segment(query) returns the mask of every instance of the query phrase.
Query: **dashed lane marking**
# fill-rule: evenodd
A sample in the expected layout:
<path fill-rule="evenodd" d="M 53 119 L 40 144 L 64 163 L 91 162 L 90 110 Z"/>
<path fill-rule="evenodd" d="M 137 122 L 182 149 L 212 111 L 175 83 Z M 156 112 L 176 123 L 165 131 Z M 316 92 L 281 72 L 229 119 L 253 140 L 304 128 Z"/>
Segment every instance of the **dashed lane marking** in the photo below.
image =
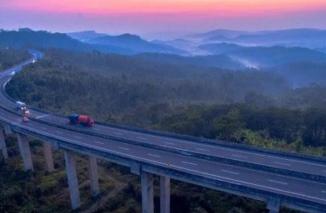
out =
<path fill-rule="evenodd" d="M 93 143 L 104 145 L 105 143 L 97 141 L 96 141 Z"/>
<path fill-rule="evenodd" d="M 225 173 L 236 175 L 239 175 L 239 172 L 232 171 L 223 169 L 221 171 Z"/>
<path fill-rule="evenodd" d="M 148 153 L 147 155 L 153 157 L 158 158 L 162 157 L 160 155 Z"/>
<path fill-rule="evenodd" d="M 288 185 L 288 183 L 281 181 L 270 179 L 268 179 L 268 182 L 270 182 L 283 185 Z"/>
<path fill-rule="evenodd" d="M 196 148 L 196 150 L 201 151 L 205 151 L 205 152 L 209 151 L 209 150 L 202 148 Z"/>
<path fill-rule="evenodd" d="M 129 148 L 123 147 L 118 147 L 119 149 L 127 151 L 129 150 Z"/>
<path fill-rule="evenodd" d="M 45 118 L 46 117 L 50 115 L 46 114 L 45 115 L 41 115 L 34 117 L 37 119 Z"/>
<path fill-rule="evenodd" d="M 286 166 L 291 166 L 291 164 L 282 162 L 273 162 L 276 164 Z"/>
<path fill-rule="evenodd" d="M 186 161 L 182 161 L 183 164 L 189 164 L 187 165 L 197 166 L 198 164 L 191 162 Z"/>
<path fill-rule="evenodd" d="M 175 143 L 169 142 L 164 142 L 164 144 L 169 145 L 175 145 Z"/>

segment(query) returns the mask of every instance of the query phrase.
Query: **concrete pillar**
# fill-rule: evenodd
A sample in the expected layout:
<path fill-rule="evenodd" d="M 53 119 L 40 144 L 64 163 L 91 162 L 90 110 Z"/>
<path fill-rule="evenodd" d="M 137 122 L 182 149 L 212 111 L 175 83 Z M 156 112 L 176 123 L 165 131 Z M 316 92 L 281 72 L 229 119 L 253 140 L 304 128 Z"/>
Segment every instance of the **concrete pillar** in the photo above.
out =
<path fill-rule="evenodd" d="M 68 151 L 64 151 L 65 163 L 66 167 L 66 171 L 69 189 L 71 202 L 72 209 L 76 209 L 79 208 L 80 204 L 80 197 L 78 180 L 76 170 L 76 166 L 75 159 L 73 153 L 72 153 Z"/>
<path fill-rule="evenodd" d="M 8 157 L 7 147 L 6 145 L 5 136 L 3 131 L 4 130 L 0 128 L 0 148 L 2 152 L 3 158 L 6 160 Z"/>
<path fill-rule="evenodd" d="M 153 177 L 151 174 L 144 172 L 142 172 L 141 175 L 141 181 L 142 199 L 142 213 L 153 213 L 154 211 L 154 200 L 153 181 Z"/>
<path fill-rule="evenodd" d="M 89 176 L 90 180 L 91 194 L 94 198 L 95 197 L 100 193 L 99 187 L 98 174 L 97 160 L 96 157 L 92 156 L 89 156 Z"/>
<path fill-rule="evenodd" d="M 268 209 L 270 213 L 279 213 L 280 207 L 281 206 L 280 201 L 279 199 L 269 199 L 267 202 L 267 209 Z"/>
<path fill-rule="evenodd" d="M 48 172 L 53 172 L 54 170 L 54 164 L 53 157 L 52 148 L 51 144 L 44 142 L 43 145 L 43 151 L 45 159 L 46 164 L 46 168 Z"/>
<path fill-rule="evenodd" d="M 160 213 L 170 213 L 170 178 L 166 176 L 160 176 Z"/>
<path fill-rule="evenodd" d="M 14 133 L 12 131 L 10 127 L 11 126 L 6 126 L 8 125 L 4 126 L 4 130 L 6 135 L 10 135 Z"/>
<path fill-rule="evenodd" d="M 33 165 L 32 158 L 32 154 L 31 154 L 29 142 L 27 136 L 21 134 L 17 134 L 18 144 L 20 152 L 21 155 L 23 160 L 24 168 L 25 171 L 32 170 L 32 171 L 34 170 Z"/>

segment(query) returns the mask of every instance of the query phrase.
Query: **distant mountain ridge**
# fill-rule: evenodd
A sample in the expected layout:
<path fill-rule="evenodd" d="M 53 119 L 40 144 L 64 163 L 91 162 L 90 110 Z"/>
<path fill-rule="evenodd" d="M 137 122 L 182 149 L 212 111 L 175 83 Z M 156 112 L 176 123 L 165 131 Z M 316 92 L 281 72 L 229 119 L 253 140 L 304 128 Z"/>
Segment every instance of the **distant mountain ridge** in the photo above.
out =
<path fill-rule="evenodd" d="M 89 44 L 95 45 L 108 46 L 123 49 L 125 54 L 135 54 L 149 52 L 158 53 L 181 54 L 186 54 L 186 52 L 175 47 L 169 45 L 163 44 L 147 41 L 137 35 L 127 33 L 119 35 L 114 36 L 105 34 L 97 33 L 94 31 L 86 31 L 82 32 L 70 33 L 68 35 L 79 40 Z"/>
<path fill-rule="evenodd" d="M 88 31 L 80 33 L 75 33 L 73 37 L 69 36 L 64 33 L 52 33 L 45 31 L 34 31 L 27 28 L 23 28 L 16 31 L 10 31 L 0 30 L 0 47 L 29 48 L 58 48 L 76 51 L 98 51 L 106 53 L 110 53 L 127 54 L 127 55 L 151 52 L 156 53 L 183 54 L 185 52 L 176 48 L 166 45 L 155 44 L 144 40 L 138 36 L 129 34 L 125 34 L 118 36 L 108 36 L 104 34 L 99 34 L 93 31 Z M 77 36 L 80 40 L 72 38 Z M 84 39 L 88 41 L 86 42 L 80 41 Z"/>
<path fill-rule="evenodd" d="M 27 28 L 24 28 L 17 31 L 3 31 L 5 30 L 0 31 L 0 46 L 4 47 L 23 48 L 58 48 L 79 51 L 86 51 L 90 49 L 96 49 L 88 45 L 84 44 L 62 33 L 50 33 L 46 31 L 34 31 Z"/>
<path fill-rule="evenodd" d="M 204 49 L 212 55 L 217 55 L 222 54 L 227 55 L 234 58 L 237 58 L 253 62 L 253 63 L 262 65 L 260 67 L 274 66 L 283 64 L 292 63 L 299 61 L 320 62 L 326 62 L 326 54 L 319 51 L 307 48 L 297 47 L 271 46 L 272 47 L 256 46 L 242 46 L 231 43 L 208 43 L 210 44 L 200 45 L 199 48 Z"/>
<path fill-rule="evenodd" d="M 92 30 L 88 30 L 90 31 L 85 31 L 77 32 L 67 33 L 68 36 L 72 37 L 72 38 L 83 42 L 87 42 L 88 40 L 97 38 L 98 37 L 104 36 L 107 34 L 102 33 L 98 33 Z"/>
<path fill-rule="evenodd" d="M 206 42 L 223 42 L 260 46 L 258 45 L 269 46 L 279 45 L 288 46 L 295 46 L 311 48 L 326 48 L 326 30 L 318 29 L 303 28 L 299 29 L 294 29 L 263 31 L 252 32 L 246 31 L 219 30 L 216 30 L 200 34 L 193 35 L 194 37 L 199 38 Z"/>

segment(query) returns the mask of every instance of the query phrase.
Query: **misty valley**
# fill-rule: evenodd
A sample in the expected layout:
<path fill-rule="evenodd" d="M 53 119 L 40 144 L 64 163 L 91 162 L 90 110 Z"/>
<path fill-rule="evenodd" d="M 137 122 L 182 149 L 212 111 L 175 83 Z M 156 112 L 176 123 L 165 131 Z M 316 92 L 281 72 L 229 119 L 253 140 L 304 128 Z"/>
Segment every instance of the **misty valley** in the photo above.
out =
<path fill-rule="evenodd" d="M 41 59 L 27 65 L 18 73 L 13 73 L 12 79 L 6 85 L 5 91 L 12 99 L 24 102 L 32 109 L 38 109 L 67 117 L 72 113 L 91 115 L 97 122 L 172 133 L 226 142 L 239 145 L 322 158 L 326 157 L 326 30 L 306 29 L 295 29 L 253 32 L 229 30 L 218 30 L 202 33 L 196 33 L 172 40 L 148 40 L 133 34 L 112 35 L 90 31 L 63 33 L 54 33 L 23 28 L 18 30 L 0 30 L 0 70 L 7 70 L 31 57 L 30 51 L 35 50 L 44 54 Z M 37 139 L 31 142 L 35 172 L 25 172 L 21 171 L 19 151 L 14 137 L 9 135 L 6 139 L 9 153 L 11 159 L 7 162 L 0 160 L 0 212 L 71 212 L 66 178 L 64 169 L 65 163 L 62 150 L 58 150 L 54 155 L 56 171 L 51 174 L 43 169 L 42 143 Z M 99 159 L 101 196 L 95 199 L 88 197 L 88 184 L 87 157 L 78 154 L 77 159 L 82 205 L 77 212 L 140 212 L 142 207 L 139 177 L 130 173 L 126 168 Z M 224 212 L 267 212 L 265 204 L 260 201 L 209 189 L 179 181 L 173 181 L 171 187 L 171 212 L 195 212 L 201 213 Z M 160 203 L 158 189 L 154 187 L 154 207 L 159 209 Z M 298 212 L 283 207 L 280 212 Z M 154 177 L 154 183 L 159 183 L 159 179 Z"/>

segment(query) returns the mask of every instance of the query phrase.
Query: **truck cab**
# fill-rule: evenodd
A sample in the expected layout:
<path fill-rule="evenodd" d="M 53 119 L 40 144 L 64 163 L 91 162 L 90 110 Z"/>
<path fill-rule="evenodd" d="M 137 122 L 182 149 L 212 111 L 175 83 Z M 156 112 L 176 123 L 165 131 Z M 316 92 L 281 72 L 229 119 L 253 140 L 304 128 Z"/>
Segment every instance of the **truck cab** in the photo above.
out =
<path fill-rule="evenodd" d="M 16 109 L 17 111 L 21 111 L 22 109 L 27 107 L 26 103 L 20 101 L 16 101 Z"/>

